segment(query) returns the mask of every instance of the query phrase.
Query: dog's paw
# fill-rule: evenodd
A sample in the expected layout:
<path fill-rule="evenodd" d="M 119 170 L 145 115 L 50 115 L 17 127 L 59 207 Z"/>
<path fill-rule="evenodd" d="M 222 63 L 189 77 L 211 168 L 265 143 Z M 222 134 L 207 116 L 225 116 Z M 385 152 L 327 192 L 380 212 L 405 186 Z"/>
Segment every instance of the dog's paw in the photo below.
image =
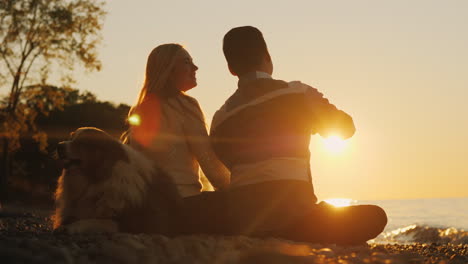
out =
<path fill-rule="evenodd" d="M 112 220 L 94 219 L 89 219 L 85 220 L 81 220 L 62 227 L 65 230 L 63 231 L 69 234 L 92 233 L 113 233 L 118 232 L 118 224 Z"/>

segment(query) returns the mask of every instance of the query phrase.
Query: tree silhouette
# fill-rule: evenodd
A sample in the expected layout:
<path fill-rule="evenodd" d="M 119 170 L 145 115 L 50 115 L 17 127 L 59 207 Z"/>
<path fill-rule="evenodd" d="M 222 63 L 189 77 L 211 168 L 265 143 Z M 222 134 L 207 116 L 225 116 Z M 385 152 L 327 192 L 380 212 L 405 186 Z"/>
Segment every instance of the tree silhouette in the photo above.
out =
<path fill-rule="evenodd" d="M 34 123 L 35 129 L 46 135 L 47 142 L 45 152 L 41 143 L 31 137 L 35 134 L 30 130 L 29 134 L 20 138 L 21 146 L 12 156 L 13 172 L 10 178 L 10 200 L 15 198 L 25 201 L 37 200 L 43 202 L 50 202 L 55 185 L 61 171 L 61 167 L 56 158 L 55 151 L 58 143 L 68 139 L 71 133 L 79 127 L 88 126 L 93 126 L 101 128 L 117 138 L 127 128 L 126 119 L 130 106 L 122 104 L 117 106 L 109 102 L 98 101 L 95 95 L 89 92 L 81 92 L 75 89 L 61 88 L 50 86 L 29 88 L 36 91 L 37 95 L 52 93 L 60 94 L 64 103 L 61 108 L 50 105 L 54 100 L 48 101 L 45 96 L 42 100 L 34 99 L 43 103 L 39 104 L 45 109 L 52 109 L 48 111 L 39 111 Z"/>
<path fill-rule="evenodd" d="M 100 40 L 100 33 L 105 13 L 103 9 L 104 2 L 96 0 L 1 0 L 0 4 L 0 60 L 3 65 L 0 69 L 0 87 L 10 86 L 10 91 L 1 103 L 0 116 L 0 136 L 2 143 L 2 157 L 0 170 L 0 195 L 5 193 L 7 178 L 10 173 L 10 153 L 18 149 L 20 145 L 20 135 L 28 132 L 30 128 L 35 126 L 30 121 L 34 120 L 38 113 L 33 111 L 34 107 L 30 107 L 26 104 L 22 104 L 22 100 L 29 96 L 22 96 L 26 89 L 36 82 L 44 86 L 46 85 L 49 73 L 52 69 L 53 63 L 60 64 L 60 69 L 67 72 L 58 71 L 53 73 L 60 74 L 65 82 L 71 82 L 72 78 L 71 72 L 78 61 L 88 70 L 100 70 L 101 64 L 97 57 L 97 45 Z M 36 134 L 34 138 L 45 143 L 45 134 Z M 36 106 L 41 109 L 41 99 L 35 96 L 35 100 L 39 99 Z M 61 101 L 53 104 L 60 105 Z M 32 114 L 32 118 L 26 117 Z"/>

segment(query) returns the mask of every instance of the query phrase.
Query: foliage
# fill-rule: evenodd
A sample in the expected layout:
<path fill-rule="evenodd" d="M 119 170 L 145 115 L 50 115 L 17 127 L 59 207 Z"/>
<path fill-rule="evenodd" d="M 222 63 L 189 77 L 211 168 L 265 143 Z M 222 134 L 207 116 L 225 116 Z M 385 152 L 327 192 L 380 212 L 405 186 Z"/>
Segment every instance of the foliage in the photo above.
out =
<path fill-rule="evenodd" d="M 38 142 L 40 151 L 45 151 L 47 146 L 47 133 L 36 124 L 37 117 L 46 117 L 52 112 L 63 111 L 65 106 L 92 102 L 96 102 L 96 97 L 88 91 L 79 95 L 79 91 L 71 88 L 61 88 L 49 85 L 33 85 L 25 87 L 19 98 L 17 105 L 17 110 L 15 116 L 11 115 L 4 115 L 3 127 L 0 131 L 0 137 L 12 139 L 9 145 L 10 151 L 14 151 L 20 148 L 21 138 L 29 136 Z M 4 108 L 4 105 L 7 104 L 8 97 L 4 97 L 0 102 L 0 107 Z"/>
<path fill-rule="evenodd" d="M 77 103 L 67 105 L 64 109 L 64 111 L 54 111 L 49 114 L 49 116 L 42 116 L 38 118 L 37 123 L 52 139 L 50 141 L 54 139 L 63 140 L 69 137 L 70 133 L 80 127 L 88 126 L 101 128 L 117 138 L 126 128 L 126 122 L 127 114 L 130 108 L 128 105 L 121 104 L 117 106 L 109 102 L 79 100 Z"/>
<path fill-rule="evenodd" d="M 9 91 L 1 104 L 0 113 L 0 144 L 2 156 L 0 167 L 0 200 L 5 192 L 7 179 L 11 173 L 11 156 L 20 146 L 21 136 L 32 132 L 32 137 L 40 143 L 40 148 L 44 150 L 47 144 L 47 134 L 38 130 L 34 122 L 39 114 L 46 114 L 56 107 L 62 107 L 65 103 L 60 95 L 51 89 L 47 95 L 40 94 L 33 84 L 40 84 L 43 92 L 51 70 L 55 76 L 61 77 L 63 82 L 68 85 L 73 82 L 72 71 L 77 62 L 89 70 L 100 70 L 101 64 L 97 57 L 97 46 L 101 39 L 100 34 L 105 14 L 103 7 L 105 2 L 101 0 L 0 0 L 0 89 L 9 86 Z"/>
<path fill-rule="evenodd" d="M 99 101 L 94 94 L 73 89 L 49 86 L 25 88 L 25 92 L 31 89 L 35 91 L 33 97 L 42 94 L 60 94 L 64 103 L 61 107 L 52 108 L 49 101 L 43 98 L 41 105 L 46 111 L 42 112 L 38 111 L 35 122 L 36 129 L 47 136 L 47 151 L 41 151 L 41 143 L 36 142 L 31 136 L 24 136 L 20 138 L 21 146 L 12 157 L 12 174 L 9 180 L 9 199 L 16 199 L 24 202 L 41 198 L 43 202 L 50 202 L 57 179 L 61 171 L 61 166 L 56 158 L 55 150 L 58 143 L 69 138 L 70 133 L 80 126 L 96 126 L 117 137 L 126 129 L 126 116 L 131 106 L 122 104 L 118 105 L 108 102 Z"/>
<path fill-rule="evenodd" d="M 72 82 L 71 72 L 76 62 L 80 62 L 84 67 L 90 70 L 98 70 L 102 67 L 97 57 L 97 45 L 100 40 L 100 31 L 102 27 L 102 20 L 105 14 L 103 10 L 103 2 L 92 0 L 0 0 L 0 60 L 6 67 L 0 67 L 0 88 L 10 84 L 10 91 L 2 104 L 2 111 L 0 119 L 3 123 L 2 136 L 9 140 L 9 151 L 19 148 L 19 135 L 35 128 L 33 122 L 38 113 L 46 113 L 55 107 L 64 104 L 60 96 L 50 89 L 48 94 L 38 94 L 30 83 L 40 83 L 44 87 L 54 62 L 60 65 L 60 69 L 68 69 L 69 73 L 57 72 L 67 82 Z M 44 135 L 35 133 L 35 137 L 40 141 L 44 141 Z M 51 96 L 46 104 L 42 99 L 47 96 Z"/>

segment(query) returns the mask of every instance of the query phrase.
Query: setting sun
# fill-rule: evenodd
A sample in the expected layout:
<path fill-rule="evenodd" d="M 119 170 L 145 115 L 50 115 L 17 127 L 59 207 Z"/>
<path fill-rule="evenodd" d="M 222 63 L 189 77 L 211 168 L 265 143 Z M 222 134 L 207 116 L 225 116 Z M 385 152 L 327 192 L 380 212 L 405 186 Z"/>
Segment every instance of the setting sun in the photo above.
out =
<path fill-rule="evenodd" d="M 330 204 L 336 207 L 341 207 L 350 206 L 353 202 L 353 200 L 352 199 L 342 198 L 333 198 L 329 199 L 325 199 L 324 201 L 329 204 Z"/>
<path fill-rule="evenodd" d="M 347 141 L 345 140 L 344 140 L 338 136 L 330 136 L 330 137 L 323 139 L 324 147 L 327 151 L 331 153 L 336 154 L 342 153 L 345 149 L 347 145 Z"/>

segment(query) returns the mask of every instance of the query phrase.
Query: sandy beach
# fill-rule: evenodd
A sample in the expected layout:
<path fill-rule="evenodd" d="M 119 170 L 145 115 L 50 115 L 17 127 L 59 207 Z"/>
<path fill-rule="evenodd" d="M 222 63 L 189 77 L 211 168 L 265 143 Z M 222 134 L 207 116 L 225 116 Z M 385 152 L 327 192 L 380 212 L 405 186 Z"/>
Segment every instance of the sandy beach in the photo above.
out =
<path fill-rule="evenodd" d="M 370 243 L 366 245 L 344 247 L 340 246 L 302 243 L 273 238 L 259 239 L 240 236 L 229 237 L 198 235 L 170 238 L 159 235 L 135 235 L 122 233 L 106 234 L 71 235 L 52 231 L 50 212 L 45 210 L 33 210 L 25 211 L 5 210 L 0 215 L 0 263 L 7 263 L 234 263 L 387 263 L 468 263 L 468 244 L 417 243 L 405 244 L 382 244 Z"/>

